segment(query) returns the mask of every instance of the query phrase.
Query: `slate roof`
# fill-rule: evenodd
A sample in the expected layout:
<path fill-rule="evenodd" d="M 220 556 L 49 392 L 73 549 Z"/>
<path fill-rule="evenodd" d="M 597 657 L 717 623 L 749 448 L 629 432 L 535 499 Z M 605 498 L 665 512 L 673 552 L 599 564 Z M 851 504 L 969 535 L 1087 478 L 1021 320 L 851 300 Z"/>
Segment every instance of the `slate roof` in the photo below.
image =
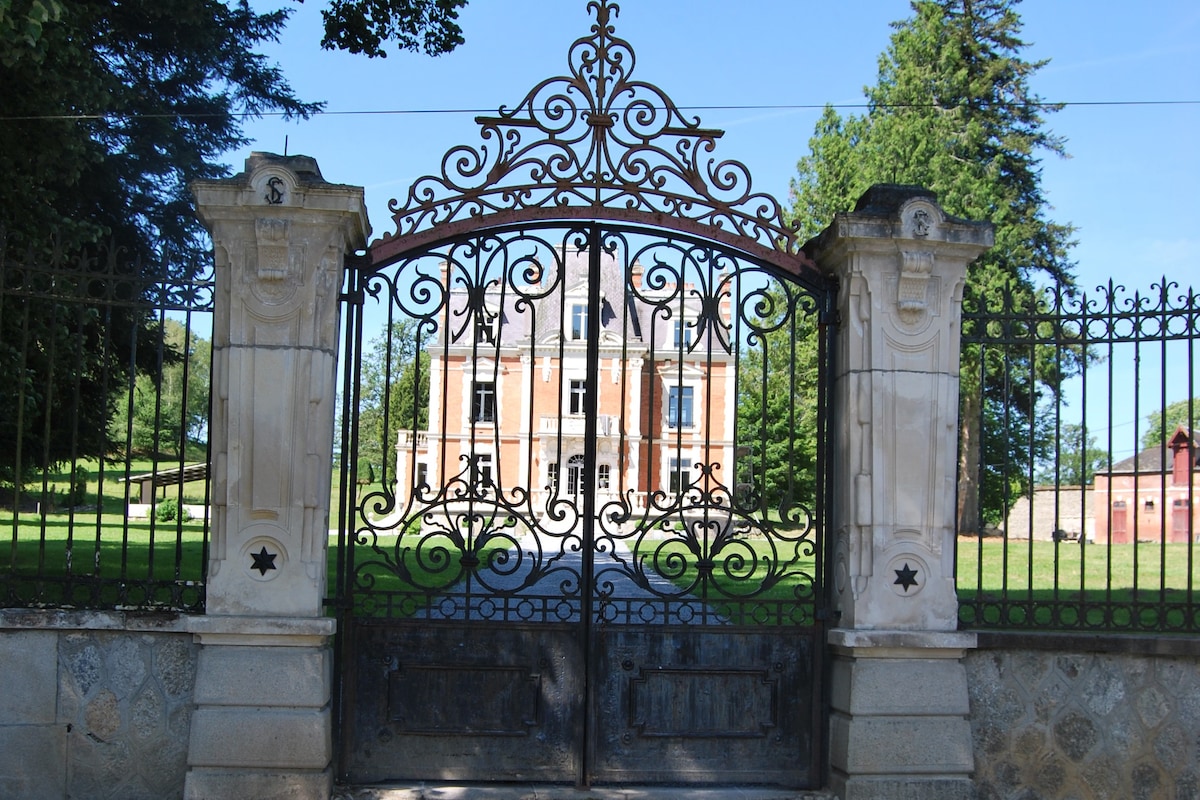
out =
<path fill-rule="evenodd" d="M 1165 444 L 1145 449 L 1134 455 L 1115 463 L 1109 469 L 1100 471 L 1104 474 L 1160 474 L 1172 471 L 1174 455 L 1173 450 Z M 1189 430 L 1180 426 L 1168 441 L 1173 439 L 1181 432 L 1185 434 L 1192 443 L 1193 455 L 1193 470 L 1200 469 L 1200 448 L 1197 448 Z"/>

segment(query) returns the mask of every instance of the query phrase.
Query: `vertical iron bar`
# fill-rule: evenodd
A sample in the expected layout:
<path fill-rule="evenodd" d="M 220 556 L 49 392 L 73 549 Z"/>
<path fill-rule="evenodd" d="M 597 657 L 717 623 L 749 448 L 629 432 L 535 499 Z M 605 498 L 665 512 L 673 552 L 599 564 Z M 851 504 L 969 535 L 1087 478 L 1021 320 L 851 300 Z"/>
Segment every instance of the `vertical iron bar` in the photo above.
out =
<path fill-rule="evenodd" d="M 1102 316 L 1105 323 L 1104 331 L 1107 349 L 1104 359 L 1107 374 L 1105 384 L 1107 388 L 1108 400 L 1107 450 L 1111 461 L 1115 446 L 1113 397 L 1114 377 L 1115 332 L 1116 326 L 1115 311 L 1114 282 L 1109 279 Z M 1103 560 L 1104 572 L 1106 576 L 1104 584 L 1101 588 L 1104 594 L 1104 599 L 1102 616 L 1107 617 L 1107 624 L 1111 626 L 1112 620 L 1108 616 L 1111 612 L 1111 566 L 1114 522 L 1116 518 L 1114 497 L 1115 489 L 1115 474 L 1110 463 L 1108 478 L 1109 495 L 1106 516 L 1106 537 Z"/>
<path fill-rule="evenodd" d="M 1128 609 L 1130 625 L 1136 624 L 1136 608 L 1139 586 L 1138 578 L 1140 569 L 1140 518 L 1139 507 L 1141 496 L 1140 488 L 1142 467 L 1141 452 L 1137 421 L 1141 419 L 1142 415 L 1140 410 L 1141 362 L 1143 319 L 1141 315 L 1143 302 L 1140 291 L 1134 294 L 1133 310 L 1131 314 L 1131 328 L 1134 339 L 1134 421 L 1134 464 L 1133 499 L 1131 512 L 1132 534 L 1132 590 Z M 1110 594 L 1112 578 L 1109 574 Z"/>
<path fill-rule="evenodd" d="M 1189 286 L 1184 330 L 1186 334 L 1187 361 L 1188 365 L 1187 374 L 1188 421 L 1193 440 L 1189 445 L 1188 481 L 1186 507 L 1186 538 L 1187 568 L 1184 630 L 1193 631 L 1200 629 L 1200 617 L 1197 613 L 1195 577 L 1195 552 L 1200 541 L 1195 528 L 1195 486 L 1196 464 L 1195 434 L 1197 421 L 1194 401 L 1196 388 L 1195 379 L 1195 367 L 1196 359 L 1195 346 L 1196 336 L 1200 329 L 1200 296 Z"/>
<path fill-rule="evenodd" d="M 1169 461 L 1169 451 L 1167 447 L 1166 425 L 1169 323 L 1168 310 L 1169 306 L 1168 283 L 1164 274 L 1160 283 L 1159 306 L 1160 321 L 1159 328 L 1160 354 L 1159 368 L 1161 376 L 1160 403 L 1163 432 L 1161 445 L 1162 461 L 1159 477 L 1160 481 L 1157 508 L 1160 519 L 1159 530 L 1159 583 L 1155 617 L 1157 621 L 1157 627 L 1163 626 L 1166 620 L 1167 530 L 1170 508 L 1168 501 L 1168 475 L 1171 471 L 1172 466 Z"/>
<path fill-rule="evenodd" d="M 12 561 L 15 567 L 19 560 L 20 522 L 20 503 L 23 487 L 23 453 L 25 422 L 26 373 L 28 369 L 28 352 L 30 347 L 29 334 L 30 298 L 26 297 L 23 304 L 22 329 L 22 337 L 19 358 L 17 397 L 17 417 L 13 480 L 13 492 Z"/>
<path fill-rule="evenodd" d="M 831 281 L 821 294 L 818 307 L 818 317 L 817 436 L 815 520 L 815 554 L 816 558 L 813 623 L 816 634 L 813 638 L 813 671 L 819 678 L 811 693 L 813 709 L 811 719 L 814 743 L 809 776 L 809 785 L 828 785 L 827 736 L 819 734 L 829 730 L 832 707 L 827 689 L 830 685 L 832 659 L 825 659 L 826 631 L 837 624 L 837 620 L 831 619 L 834 560 L 826 557 L 827 538 L 833 535 L 829 529 L 827 513 L 832 506 L 832 461 L 835 457 L 830 432 L 835 421 L 832 399 L 835 367 L 837 319 L 836 304 L 838 285 Z M 957 537 L 955 537 L 955 559 L 957 555 Z"/>
<path fill-rule="evenodd" d="M 593 587 L 596 496 L 596 475 L 599 386 L 599 343 L 602 318 L 600 280 L 602 233 L 599 225 L 593 224 L 588 229 L 588 309 L 584 406 L 585 411 L 584 480 L 589 488 L 584 491 L 582 558 L 580 581 L 583 662 L 587 667 L 582 680 L 584 693 L 583 714 L 584 743 L 581 749 L 579 786 L 590 785 L 592 750 L 593 701 L 592 692 L 593 652 L 592 639 L 597 623 L 593 618 Z"/>

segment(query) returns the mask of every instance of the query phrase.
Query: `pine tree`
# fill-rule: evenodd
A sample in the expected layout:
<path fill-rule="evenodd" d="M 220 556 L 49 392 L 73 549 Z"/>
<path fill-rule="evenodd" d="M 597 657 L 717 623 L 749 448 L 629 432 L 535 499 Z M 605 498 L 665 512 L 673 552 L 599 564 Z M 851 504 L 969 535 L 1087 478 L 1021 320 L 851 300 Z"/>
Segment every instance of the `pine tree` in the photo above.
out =
<path fill-rule="evenodd" d="M 867 113 L 844 118 L 828 107 L 818 123 L 792 188 L 794 215 L 808 233 L 815 234 L 838 212 L 852 209 L 857 198 L 875 183 L 917 184 L 935 191 L 943 208 L 952 215 L 995 224 L 996 245 L 970 266 L 963 302 L 968 309 L 997 308 L 1006 296 L 1019 308 L 1039 308 L 1044 302 L 1037 287 L 1050 285 L 1070 294 L 1074 283 L 1069 253 L 1073 228 L 1048 219 L 1049 204 L 1041 188 L 1041 156 L 1066 156 L 1063 140 L 1048 130 L 1042 115 L 1059 109 L 1033 93 L 1029 80 L 1047 62 L 1023 60 L 1017 0 L 915 0 L 911 18 L 895 23 L 888 50 L 880 57 L 877 84 L 866 89 Z M 1036 352 L 1013 371 L 964 346 L 962 363 L 959 501 L 959 532 L 975 532 L 982 520 L 997 521 L 1005 511 L 1006 498 L 1015 499 L 1025 478 L 989 469 L 1007 454 L 1047 440 L 1039 427 L 1038 408 L 1054 399 L 1059 384 L 1075 366 Z"/>

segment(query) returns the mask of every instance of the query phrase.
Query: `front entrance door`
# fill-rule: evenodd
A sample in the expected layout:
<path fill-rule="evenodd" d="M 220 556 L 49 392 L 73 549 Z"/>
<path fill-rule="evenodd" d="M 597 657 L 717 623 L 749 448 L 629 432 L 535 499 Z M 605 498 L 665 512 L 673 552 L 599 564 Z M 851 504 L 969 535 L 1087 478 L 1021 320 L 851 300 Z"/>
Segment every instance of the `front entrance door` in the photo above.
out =
<path fill-rule="evenodd" d="M 357 273 L 351 327 L 363 331 L 347 378 L 345 485 L 356 486 L 365 469 L 380 477 L 346 511 L 341 557 L 342 645 L 341 768 L 345 780 L 362 783 L 397 779 L 646 783 L 752 783 L 807 787 L 819 781 L 824 430 L 823 330 L 816 317 L 829 297 L 718 245 L 589 221 L 486 232 L 440 244 L 382 270 Z"/>

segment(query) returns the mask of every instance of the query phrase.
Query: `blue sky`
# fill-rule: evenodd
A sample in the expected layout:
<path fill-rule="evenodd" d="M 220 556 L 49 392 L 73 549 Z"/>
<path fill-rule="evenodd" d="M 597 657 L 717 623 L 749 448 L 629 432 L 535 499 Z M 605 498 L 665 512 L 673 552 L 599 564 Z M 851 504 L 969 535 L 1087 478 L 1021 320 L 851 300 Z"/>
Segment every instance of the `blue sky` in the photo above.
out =
<path fill-rule="evenodd" d="M 697 111 L 704 126 L 726 129 L 717 154 L 746 163 L 758 189 L 787 202 L 788 188 L 822 105 L 862 103 L 862 86 L 876 82 L 878 56 L 887 48 L 891 21 L 909 16 L 908 0 L 741 0 L 623 0 L 616 34 L 630 41 L 638 58 L 635 75 L 662 88 L 681 106 L 814 105 L 814 109 Z M 1067 139 L 1068 160 L 1047 154 L 1043 163 L 1043 185 L 1055 220 L 1078 226 L 1075 257 L 1080 284 L 1088 289 L 1111 279 L 1142 291 L 1162 275 L 1186 285 L 1200 282 L 1200 104 L 1178 105 L 1075 105 L 1048 117 L 1049 128 Z M 319 50 L 321 0 L 309 0 L 297 9 L 280 44 L 268 50 L 303 98 L 328 101 L 328 112 L 458 109 L 485 111 L 516 104 L 537 81 L 565 72 L 567 50 L 574 39 L 587 34 L 591 20 L 583 0 L 472 0 L 460 17 L 467 44 L 438 59 L 404 53 L 376 60 Z M 1034 90 L 1046 100 L 1071 102 L 1200 101 L 1200 5 L 1191 0 L 1144 0 L 1138 5 L 1112 0 L 1027 0 L 1019 5 L 1028 60 L 1051 59 L 1033 80 Z M 392 228 L 386 205 L 419 176 L 438 171 L 441 156 L 453 145 L 479 142 L 472 114 L 329 114 L 298 124 L 271 118 L 246 124 L 254 145 L 228 157 L 238 169 L 249 150 L 287 151 L 315 156 L 327 180 L 364 186 L 375 237 Z"/>
<path fill-rule="evenodd" d="M 624 0 L 616 32 L 631 42 L 638 58 L 636 75 L 665 89 L 680 106 L 859 104 L 863 86 L 875 82 L 878 56 L 887 47 L 891 21 L 909 16 L 908 0 L 848 0 L 838 3 L 797 0 Z M 1167 106 L 1072 106 L 1048 117 L 1049 128 L 1066 138 L 1070 159 L 1046 156 L 1043 181 L 1056 220 L 1079 226 L 1075 257 L 1085 286 L 1113 277 L 1141 284 L 1154 273 L 1195 281 L 1200 273 L 1200 105 Z M 404 53 L 376 60 L 319 50 L 321 0 L 311 0 L 298 7 L 280 45 L 269 50 L 303 98 L 327 100 L 329 112 L 464 108 L 476 110 L 516 104 L 538 80 L 565 72 L 567 47 L 591 24 L 583 0 L 472 0 L 461 16 L 467 43 L 452 54 L 435 59 Z M 1200 100 L 1200 5 L 1188 0 L 1146 0 L 1137 8 L 1110 0 L 1028 0 L 1020 5 L 1029 59 L 1052 59 L 1034 79 L 1035 90 L 1048 100 L 1097 101 Z M 237 168 L 251 148 L 281 152 L 287 135 L 289 152 L 316 156 L 328 180 L 365 186 L 375 236 L 390 227 L 385 204 L 421 175 L 435 171 L 442 154 L 452 145 L 479 141 L 471 113 L 430 115 L 327 115 L 299 124 L 270 119 L 247 124 L 253 147 L 229 156 Z M 699 112 L 704 125 L 726 129 L 720 153 L 748 164 L 758 188 L 785 200 L 797 160 L 805 153 L 819 109 Z"/>

